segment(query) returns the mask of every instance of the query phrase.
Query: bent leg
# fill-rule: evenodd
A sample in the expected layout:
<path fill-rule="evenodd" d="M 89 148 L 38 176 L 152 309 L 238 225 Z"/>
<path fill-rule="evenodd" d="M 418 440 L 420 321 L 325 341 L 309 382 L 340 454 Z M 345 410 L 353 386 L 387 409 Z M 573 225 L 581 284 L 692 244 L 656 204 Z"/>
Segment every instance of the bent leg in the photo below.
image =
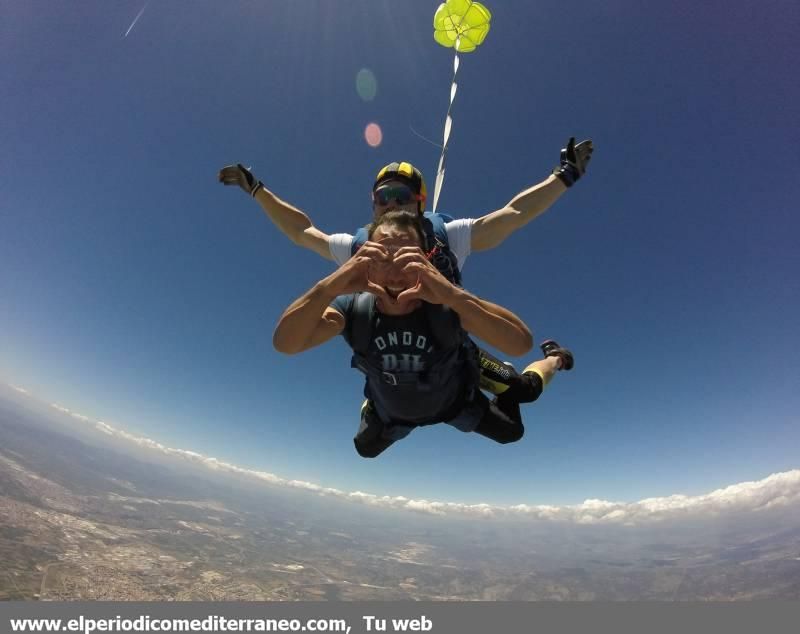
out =
<path fill-rule="evenodd" d="M 519 375 L 513 366 L 509 363 L 501 361 L 490 353 L 483 349 L 479 349 L 480 383 L 480 388 L 496 395 L 506 392 L 514 383 L 518 379 Z"/>
<path fill-rule="evenodd" d="M 498 403 L 501 397 L 497 397 L 494 401 L 489 402 L 481 419 L 473 431 L 494 441 L 503 444 L 515 442 L 521 439 L 524 434 L 524 427 L 521 421 L 518 404 L 508 401 L 501 407 Z"/>
<path fill-rule="evenodd" d="M 375 458 L 398 440 L 409 434 L 412 428 L 398 425 L 387 425 L 380 419 L 371 403 L 367 399 L 361 407 L 361 419 L 358 431 L 353 440 L 357 453 L 363 458 Z"/>
<path fill-rule="evenodd" d="M 542 392 L 542 385 L 538 379 L 543 379 L 542 373 L 537 372 L 538 376 L 532 376 L 530 372 L 535 363 L 528 367 L 523 374 L 519 374 L 511 364 L 501 361 L 485 350 L 480 349 L 480 388 L 498 396 L 497 401 L 501 403 L 525 403 L 535 401 Z"/>
<path fill-rule="evenodd" d="M 538 376 L 540 381 L 541 386 L 538 393 L 531 401 L 538 397 L 543 389 L 550 381 L 556 373 L 561 367 L 562 362 L 559 356 L 549 356 L 544 359 L 534 362 L 524 369 L 523 376 L 529 377 Z"/>
<path fill-rule="evenodd" d="M 524 433 L 519 406 L 520 402 L 531 402 L 537 400 L 545 387 L 559 370 L 572 368 L 574 363 L 571 352 L 558 346 L 552 340 L 542 344 L 546 357 L 527 366 L 522 374 L 518 374 L 510 368 L 485 351 L 481 349 L 481 387 L 494 392 L 497 396 L 490 404 L 474 431 L 503 444 L 520 440 Z M 487 386 L 491 384 L 495 386 L 502 383 L 503 389 L 493 390 Z M 501 382 L 498 377 L 505 379 Z"/>
<path fill-rule="evenodd" d="M 384 437 L 385 426 L 383 422 L 378 418 L 377 414 L 369 401 L 365 401 L 361 409 L 361 418 L 358 431 L 353 439 L 357 453 L 362 457 L 367 458 L 372 458 L 376 457 L 391 445 L 395 441 Z"/>

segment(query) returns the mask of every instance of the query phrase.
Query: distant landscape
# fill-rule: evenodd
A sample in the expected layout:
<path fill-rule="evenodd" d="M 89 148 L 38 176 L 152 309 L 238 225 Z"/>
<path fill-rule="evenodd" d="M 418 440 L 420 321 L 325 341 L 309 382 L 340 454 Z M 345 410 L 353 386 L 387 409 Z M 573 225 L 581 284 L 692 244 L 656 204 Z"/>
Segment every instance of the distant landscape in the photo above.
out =
<path fill-rule="evenodd" d="M 646 526 L 588 526 L 559 522 L 439 517 L 382 509 L 214 472 L 206 468 L 158 459 L 108 443 L 100 432 L 81 433 L 34 408 L 2 396 L 0 406 L 0 600 L 493 600 L 656 600 L 661 601 L 783 599 L 800 599 L 800 515 L 796 506 L 782 507 L 752 515 L 654 523 Z"/>

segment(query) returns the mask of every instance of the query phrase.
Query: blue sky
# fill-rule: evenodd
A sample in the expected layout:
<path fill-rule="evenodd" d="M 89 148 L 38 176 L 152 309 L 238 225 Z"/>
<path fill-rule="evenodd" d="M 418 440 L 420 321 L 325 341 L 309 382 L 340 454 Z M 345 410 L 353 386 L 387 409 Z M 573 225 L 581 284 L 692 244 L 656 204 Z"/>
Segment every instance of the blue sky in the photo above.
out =
<path fill-rule="evenodd" d="M 800 193 L 800 89 L 794 77 L 800 9 L 792 2 L 491 3 L 492 29 L 480 50 L 462 57 L 441 210 L 459 217 L 480 217 L 547 175 L 567 137 L 593 138 L 596 150 L 589 174 L 547 212 L 494 251 L 471 255 L 463 271 L 467 287 L 514 310 L 530 324 L 537 339 L 556 338 L 576 352 L 576 371 L 559 375 L 539 402 L 526 408 L 526 438 L 508 447 L 444 427 L 419 430 L 374 462 L 358 458 L 352 447 L 362 382 L 341 340 L 292 359 L 271 350 L 271 332 L 284 307 L 331 268 L 331 264 L 285 240 L 245 195 L 215 182 L 223 164 L 245 161 L 274 192 L 304 209 L 326 232 L 352 230 L 370 215 L 368 191 L 377 168 L 395 159 L 411 160 L 432 183 L 439 151 L 411 131 L 439 140 L 449 95 L 453 55 L 431 39 L 435 2 L 152 2 L 126 38 L 124 34 L 145 2 L 5 3 L 0 25 L 0 378 L 64 406 L 156 440 L 248 467 L 344 489 L 471 503 L 573 503 L 589 498 L 631 500 L 674 493 L 692 494 L 798 467 L 800 392 L 798 197 Z M 364 102 L 356 92 L 356 75 L 365 67 L 377 78 L 376 99 Z M 368 147 L 362 132 L 370 121 L 382 126 L 383 143 Z"/>

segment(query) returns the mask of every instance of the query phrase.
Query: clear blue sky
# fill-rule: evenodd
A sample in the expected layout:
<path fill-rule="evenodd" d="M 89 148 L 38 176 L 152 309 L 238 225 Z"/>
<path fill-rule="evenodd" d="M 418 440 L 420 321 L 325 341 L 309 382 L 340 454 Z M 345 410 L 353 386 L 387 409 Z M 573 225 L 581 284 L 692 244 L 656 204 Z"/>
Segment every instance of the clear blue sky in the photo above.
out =
<path fill-rule="evenodd" d="M 5 2 L 0 10 L 0 378 L 67 407 L 168 444 L 281 475 L 345 489 L 462 502 L 571 504 L 589 498 L 632 500 L 675 493 L 694 494 L 798 466 L 800 386 L 800 219 L 800 87 L 796 75 L 800 10 L 796 2 L 491 2 L 492 29 L 481 49 L 463 57 L 441 210 L 459 217 L 479 217 L 549 174 L 567 137 L 593 138 L 596 150 L 589 174 L 546 213 L 494 251 L 471 255 L 464 269 L 466 286 L 513 309 L 532 325 L 537 341 L 555 337 L 576 352 L 576 371 L 559 375 L 539 402 L 526 408 L 527 434 L 517 445 L 504 446 L 442 426 L 417 431 L 376 461 L 361 460 L 352 449 L 362 382 L 341 339 L 292 359 L 272 351 L 271 334 L 282 309 L 333 265 L 283 239 L 251 199 L 215 181 L 221 165 L 244 161 L 274 192 L 306 210 L 323 231 L 348 231 L 367 221 L 371 180 L 381 164 L 400 159 L 418 164 L 432 184 L 439 151 L 409 130 L 439 140 L 449 95 L 453 53 L 432 41 L 432 18 L 437 2 L 366 0 L 343 2 L 151 2 L 127 37 L 123 37 L 145 2 Z M 366 102 L 356 92 L 356 75 L 363 67 L 375 74 L 378 95 Z M 381 125 L 381 146 L 368 147 L 362 132 L 370 121 Z"/>

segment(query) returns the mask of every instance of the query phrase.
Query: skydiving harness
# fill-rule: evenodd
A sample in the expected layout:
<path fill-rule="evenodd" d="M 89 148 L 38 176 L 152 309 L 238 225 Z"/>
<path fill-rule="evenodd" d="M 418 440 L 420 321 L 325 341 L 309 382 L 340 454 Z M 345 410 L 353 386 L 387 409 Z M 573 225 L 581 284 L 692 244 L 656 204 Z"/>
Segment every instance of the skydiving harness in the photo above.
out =
<path fill-rule="evenodd" d="M 377 298 L 369 293 L 357 293 L 352 304 L 348 330 L 343 335 L 353 351 L 351 366 L 366 374 L 368 392 L 371 383 L 375 382 L 394 387 L 410 386 L 421 392 L 431 392 L 444 384 L 454 373 L 463 372 L 465 376 L 465 396 L 468 403 L 474 398 L 478 383 L 479 371 L 478 349 L 461 326 L 457 314 L 448 307 L 421 302 L 437 350 L 431 357 L 427 368 L 421 372 L 387 372 L 368 356 L 368 347 L 381 316 L 375 307 Z"/>
<path fill-rule="evenodd" d="M 450 250 L 448 234 L 445 227 L 446 223 L 452 221 L 451 217 L 445 214 L 438 213 L 434 214 L 426 213 L 421 218 L 425 234 L 425 241 L 424 250 L 432 264 L 453 284 L 461 287 L 461 276 L 456 255 Z M 368 240 L 367 227 L 361 227 L 356 233 L 351 248 L 351 257 Z"/>

